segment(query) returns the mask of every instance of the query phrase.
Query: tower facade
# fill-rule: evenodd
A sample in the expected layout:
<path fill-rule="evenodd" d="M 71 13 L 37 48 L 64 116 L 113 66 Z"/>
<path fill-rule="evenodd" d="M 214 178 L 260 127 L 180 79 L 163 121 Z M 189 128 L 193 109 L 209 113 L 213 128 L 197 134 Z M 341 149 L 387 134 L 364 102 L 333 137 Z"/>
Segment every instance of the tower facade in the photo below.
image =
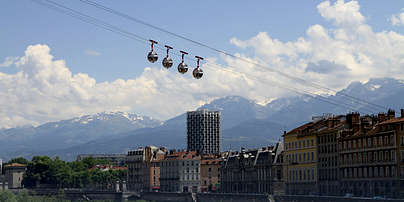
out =
<path fill-rule="evenodd" d="M 221 147 L 221 132 L 220 127 L 221 123 L 220 118 L 221 114 L 220 111 L 211 111 L 204 109 L 203 110 L 193 111 L 187 112 L 187 150 L 192 151 L 198 151 L 203 154 L 219 154 Z"/>

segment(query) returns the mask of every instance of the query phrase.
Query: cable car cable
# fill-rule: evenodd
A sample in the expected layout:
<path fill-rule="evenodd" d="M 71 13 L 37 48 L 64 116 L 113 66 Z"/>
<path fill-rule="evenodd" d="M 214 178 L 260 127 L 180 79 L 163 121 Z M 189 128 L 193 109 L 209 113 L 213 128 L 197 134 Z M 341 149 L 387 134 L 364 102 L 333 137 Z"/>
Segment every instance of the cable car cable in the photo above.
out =
<path fill-rule="evenodd" d="M 113 14 L 120 16 L 127 19 L 166 33 L 181 39 L 191 42 L 195 44 L 226 55 L 243 61 L 265 69 L 279 74 L 290 79 L 309 85 L 316 88 L 323 89 L 339 94 L 348 98 L 355 102 L 360 103 L 365 103 L 373 106 L 384 110 L 388 109 L 388 107 L 373 103 L 360 98 L 355 97 L 342 92 L 338 92 L 338 91 L 322 85 L 315 82 L 306 80 L 295 76 L 290 75 L 265 65 L 256 62 L 250 61 L 244 58 L 227 52 L 228 51 L 221 50 L 212 46 L 197 41 L 176 33 L 170 31 L 154 25 L 141 20 L 126 14 L 100 4 L 90 0 L 79 0 L 79 1 L 106 11 Z"/>
<path fill-rule="evenodd" d="M 79 12 L 50 0 L 44 0 L 54 5 L 44 3 L 40 0 L 31 0 L 34 2 L 46 7 L 78 19 L 82 21 L 96 26 L 118 34 L 145 44 L 147 44 L 147 42 L 141 40 L 148 40 L 145 38 L 140 36 L 124 30 L 109 24 L 103 21 L 90 16 Z M 283 84 L 278 83 L 277 87 L 286 89 L 303 95 L 307 95 L 315 99 L 331 104 L 341 107 L 345 104 L 345 107 L 354 111 L 358 111 L 355 109 L 351 106 L 345 103 L 336 103 L 328 100 L 322 96 L 305 90 L 301 90 L 294 88 L 287 87 Z M 244 74 L 248 75 L 248 73 L 244 73 L 231 70 L 223 68 L 221 70 L 230 72 L 240 74 L 244 76 Z M 256 78 L 256 81 L 262 82 L 259 78 L 251 74 L 248 76 Z M 220 67 L 220 66 L 214 63 L 204 63 L 207 64 L 211 64 Z M 60 8 L 62 8 L 69 10 L 67 11 Z M 157 47 L 155 47 L 162 50 L 164 49 Z M 174 53 L 176 56 L 180 54 Z M 88 17 L 90 19 L 84 19 Z M 214 70 L 216 68 L 210 68 Z M 102 23 L 101 24 L 96 23 Z M 196 59 L 190 59 L 195 60 Z M 206 67 L 209 68 L 211 67 Z M 299 91 L 304 91 L 302 92 Z"/>

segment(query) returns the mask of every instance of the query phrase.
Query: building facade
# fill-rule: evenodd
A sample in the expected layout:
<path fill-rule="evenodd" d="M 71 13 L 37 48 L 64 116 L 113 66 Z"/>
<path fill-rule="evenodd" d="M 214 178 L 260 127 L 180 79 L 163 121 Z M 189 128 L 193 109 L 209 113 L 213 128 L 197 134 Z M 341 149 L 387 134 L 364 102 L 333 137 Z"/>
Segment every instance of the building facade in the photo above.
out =
<path fill-rule="evenodd" d="M 380 113 L 377 117 L 373 116 L 366 116 L 362 117 L 358 114 L 347 115 L 347 128 L 341 132 L 341 137 L 339 141 L 340 155 L 341 192 L 345 193 L 349 193 L 355 196 L 365 196 L 370 197 L 374 196 L 397 197 L 402 196 L 402 192 L 401 180 L 404 175 L 400 175 L 399 169 L 403 169 L 401 165 L 403 161 L 397 158 L 400 157 L 403 159 L 403 152 L 400 156 L 401 146 L 396 143 L 404 144 L 401 140 L 403 136 L 404 118 L 404 112 L 400 118 L 395 118 L 395 111 L 389 110 L 387 114 Z"/>
<path fill-rule="evenodd" d="M 282 153 L 277 151 L 282 149 L 281 143 L 276 143 L 278 145 L 265 148 L 249 150 L 242 149 L 241 152 L 229 152 L 228 156 L 224 160 L 220 169 L 221 185 L 220 192 L 227 193 L 272 193 L 272 180 L 273 176 L 272 171 L 272 165 L 277 153 Z"/>
<path fill-rule="evenodd" d="M 9 165 L 6 165 L 5 168 L 5 178 L 8 183 L 8 189 L 16 189 L 24 187 L 22 185 L 23 176 L 26 170 L 26 165 L 21 164 L 17 163 L 13 163 Z"/>
<path fill-rule="evenodd" d="M 170 152 L 164 159 L 160 161 L 160 181 L 161 191 L 168 192 L 190 192 L 195 193 L 201 191 L 201 156 L 198 152 L 192 151 L 182 151 L 178 152 L 174 151 L 170 151 Z"/>
<path fill-rule="evenodd" d="M 316 136 L 313 132 L 325 125 L 323 119 L 315 121 L 305 124 L 283 135 L 285 148 L 284 157 L 285 155 L 285 160 L 283 168 L 286 176 L 285 181 L 285 190 L 286 194 L 318 194 L 318 186 L 317 163 L 317 140 Z"/>
<path fill-rule="evenodd" d="M 203 110 L 193 111 L 187 112 L 187 151 L 198 151 L 202 154 L 219 154 L 221 149 L 221 123 L 220 119 L 221 115 L 220 111 L 211 111 L 204 109 Z"/>
<path fill-rule="evenodd" d="M 284 160 L 284 146 L 282 142 L 279 142 L 275 147 L 274 151 L 275 155 L 272 164 L 272 169 L 271 173 L 272 177 L 272 182 L 271 187 L 272 191 L 271 194 L 276 195 L 281 195 L 285 194 L 285 184 L 284 177 L 285 177 L 283 168 Z"/>
<path fill-rule="evenodd" d="M 160 161 L 164 159 L 166 152 L 164 148 L 160 148 L 153 146 L 146 146 L 145 148 L 139 147 L 137 150 L 129 151 L 126 158 L 127 170 L 127 189 L 131 191 L 143 192 L 156 191 L 160 190 Z"/>
<path fill-rule="evenodd" d="M 206 159 L 202 159 L 201 162 L 201 192 L 216 192 L 220 183 L 220 171 L 219 173 L 220 165 L 220 159 L 216 158 L 208 158 Z"/>
<path fill-rule="evenodd" d="M 338 144 L 339 132 L 345 128 L 345 116 L 338 116 L 334 117 L 330 117 L 325 120 L 325 127 L 314 133 L 317 137 L 318 149 L 318 189 L 320 195 L 331 196 L 336 196 L 340 195 L 339 176 L 339 149 Z"/>

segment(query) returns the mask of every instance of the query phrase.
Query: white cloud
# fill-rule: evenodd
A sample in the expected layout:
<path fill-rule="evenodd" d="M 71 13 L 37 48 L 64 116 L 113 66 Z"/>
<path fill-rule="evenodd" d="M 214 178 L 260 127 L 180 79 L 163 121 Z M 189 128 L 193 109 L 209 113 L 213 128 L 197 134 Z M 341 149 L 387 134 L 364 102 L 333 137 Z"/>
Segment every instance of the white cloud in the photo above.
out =
<path fill-rule="evenodd" d="M 11 66 L 14 62 L 18 60 L 18 57 L 6 57 L 4 62 L 2 63 L 0 63 L 0 67 L 7 67 Z"/>
<path fill-rule="evenodd" d="M 35 124 L 105 111 L 132 111 L 162 119 L 170 118 L 187 110 L 191 110 L 215 98 L 227 95 L 240 95 L 263 103 L 278 97 L 287 96 L 291 94 L 286 88 L 296 88 L 313 92 L 326 93 L 326 92 L 303 85 L 274 73 L 270 69 L 255 66 L 242 60 L 226 56 L 222 56 L 226 64 L 217 65 L 215 58 L 207 58 L 208 63 L 201 66 L 205 75 L 201 80 L 195 80 L 188 74 L 180 75 L 174 67 L 168 71 L 159 67 L 146 67 L 141 75 L 136 78 L 127 80 L 117 79 L 112 82 L 98 82 L 84 73 L 72 74 L 63 60 L 55 60 L 47 45 L 34 45 L 27 48 L 24 55 L 14 63 L 20 72 L 13 74 L 0 73 L 0 127 L 10 127 L 27 124 Z M 391 31 L 374 32 L 361 13 L 359 4 L 355 1 L 346 2 L 340 1 L 333 3 L 326 1 L 317 6 L 319 14 L 334 25 L 331 29 L 318 24 L 308 27 L 305 35 L 291 41 L 284 42 L 263 32 L 247 40 L 241 40 L 235 37 L 230 42 L 242 49 L 250 48 L 255 52 L 251 58 L 240 53 L 235 54 L 248 60 L 266 64 L 272 68 L 290 75 L 312 81 L 336 89 L 341 89 L 352 81 L 365 81 L 372 77 L 387 77 L 404 78 L 404 35 Z"/>
<path fill-rule="evenodd" d="M 254 37 L 243 41 L 236 38 L 230 40 L 231 43 L 241 48 L 252 48 L 255 52 L 255 56 L 254 60 L 261 60 L 276 70 L 281 71 L 300 78 L 304 78 L 329 87 L 340 89 L 346 86 L 349 82 L 357 80 L 364 81 L 372 77 L 387 77 L 404 78 L 404 58 L 404 35 L 393 31 L 387 31 L 375 32 L 366 22 L 365 18 L 360 11 L 360 6 L 357 1 L 347 1 L 339 0 L 333 3 L 327 1 L 320 3 L 317 7 L 319 14 L 326 20 L 331 22 L 333 26 L 328 29 L 318 23 L 307 28 L 306 34 L 293 41 L 282 42 L 278 39 L 274 38 L 263 32 Z M 334 64 L 329 67 L 323 67 L 322 72 L 314 71 L 307 71 L 307 68 L 312 68 L 312 64 L 318 64 L 319 62 L 325 64 Z M 327 68 L 333 68 L 334 65 L 346 68 L 343 72 L 335 73 L 331 72 L 326 74 L 322 73 L 327 72 Z M 284 82 L 285 78 L 281 77 L 275 77 L 275 81 Z M 318 92 L 318 89 L 309 89 L 313 92 Z"/>
<path fill-rule="evenodd" d="M 50 48 L 46 45 L 34 45 L 27 48 L 24 54 L 15 64 L 19 71 L 15 74 L 0 73 L 0 127 L 11 127 L 19 125 L 31 124 L 35 125 L 49 121 L 64 119 L 76 116 L 104 111 L 133 111 L 162 119 L 170 118 L 187 110 L 193 109 L 203 103 L 227 94 L 238 94 L 248 97 L 258 91 L 265 92 L 267 87 L 255 87 L 256 83 L 246 79 L 241 75 L 229 72 L 227 68 L 210 67 L 203 65 L 202 67 L 206 75 L 200 80 L 195 80 L 188 74 L 184 76 L 178 73 L 175 68 L 169 71 L 162 68 L 147 67 L 138 78 L 126 80 L 118 79 L 112 82 L 98 82 L 84 73 L 72 74 L 63 60 L 55 60 L 50 53 Z"/>
<path fill-rule="evenodd" d="M 393 26 L 397 26 L 404 25 L 404 13 L 404 9 L 401 9 L 403 12 L 398 14 L 393 14 L 390 19 L 391 22 Z"/>
<path fill-rule="evenodd" d="M 85 53 L 86 55 L 93 56 L 99 56 L 102 54 L 100 52 L 93 50 L 86 50 Z"/>

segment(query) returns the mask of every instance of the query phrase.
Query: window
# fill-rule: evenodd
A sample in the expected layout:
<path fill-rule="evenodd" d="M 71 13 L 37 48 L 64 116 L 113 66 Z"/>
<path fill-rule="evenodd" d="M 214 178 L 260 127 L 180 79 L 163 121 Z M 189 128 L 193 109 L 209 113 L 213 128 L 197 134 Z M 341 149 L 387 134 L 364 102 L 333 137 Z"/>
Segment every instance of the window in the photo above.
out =
<path fill-rule="evenodd" d="M 373 147 L 376 147 L 377 143 L 377 140 L 375 136 L 373 139 Z"/>
<path fill-rule="evenodd" d="M 388 151 L 385 151 L 385 153 L 384 160 L 387 161 L 388 161 L 389 156 L 390 156 Z"/>
<path fill-rule="evenodd" d="M 314 161 L 314 152 L 311 152 L 311 160 Z"/>
<path fill-rule="evenodd" d="M 404 151 L 402 149 L 401 152 L 401 161 L 404 162 Z"/>
<path fill-rule="evenodd" d="M 378 160 L 377 157 L 377 152 L 373 152 L 374 155 L 373 160 L 373 161 L 377 161 Z"/>
<path fill-rule="evenodd" d="M 379 161 L 383 161 L 383 152 L 381 150 L 379 153 Z"/>
<path fill-rule="evenodd" d="M 314 146 L 314 141 L 315 140 L 311 139 L 311 146 Z"/>
<path fill-rule="evenodd" d="M 390 144 L 394 145 L 395 144 L 394 141 L 394 135 L 391 135 L 390 138 Z"/>
<path fill-rule="evenodd" d="M 378 168 L 376 167 L 374 167 L 374 177 L 379 177 Z"/>
<path fill-rule="evenodd" d="M 384 145 L 390 144 L 388 142 L 389 137 L 388 139 L 388 136 L 385 136 L 385 140 Z"/>
<path fill-rule="evenodd" d="M 304 153 L 303 156 L 303 161 L 306 161 L 306 153 Z"/>
<path fill-rule="evenodd" d="M 393 149 L 391 152 L 391 161 L 395 162 L 395 152 Z"/>
<path fill-rule="evenodd" d="M 382 140 L 383 140 L 382 136 L 379 136 L 379 139 L 378 146 L 381 146 L 382 144 Z"/>
<path fill-rule="evenodd" d="M 367 147 L 371 147 L 371 139 L 369 138 L 367 139 L 368 141 Z"/>
<path fill-rule="evenodd" d="M 307 172 L 308 181 L 309 180 L 311 179 L 310 174 L 310 169 L 307 170 L 308 174 Z"/>
<path fill-rule="evenodd" d="M 356 140 L 353 140 L 353 149 L 356 149 Z"/>
<path fill-rule="evenodd" d="M 312 168 L 312 180 L 314 180 L 315 176 L 314 168 Z"/>

